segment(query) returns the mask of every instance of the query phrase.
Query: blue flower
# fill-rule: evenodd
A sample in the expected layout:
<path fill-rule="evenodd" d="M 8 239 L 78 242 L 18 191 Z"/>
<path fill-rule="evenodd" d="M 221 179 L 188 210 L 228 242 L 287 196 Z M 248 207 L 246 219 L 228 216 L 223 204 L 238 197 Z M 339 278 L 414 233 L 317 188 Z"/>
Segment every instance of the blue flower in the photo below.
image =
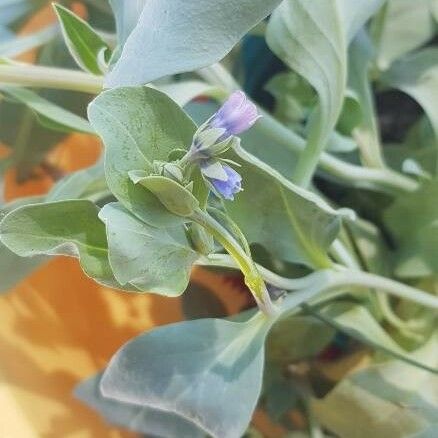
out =
<path fill-rule="evenodd" d="M 228 200 L 234 200 L 234 195 L 242 190 L 241 181 L 242 183 L 242 178 L 239 173 L 229 166 L 225 164 L 215 163 L 214 166 L 216 167 L 215 172 L 216 173 L 215 178 L 209 170 L 212 166 L 201 166 L 201 171 L 206 179 L 208 180 L 217 194 Z M 217 166 L 221 166 L 219 172 Z"/>
<path fill-rule="evenodd" d="M 211 118 L 208 122 L 208 125 L 213 128 L 225 129 L 225 131 L 222 137 L 227 138 L 234 135 L 238 135 L 247 130 L 257 121 L 260 116 L 258 113 L 257 108 L 247 97 L 243 91 L 235 91 L 215 114 Z"/>

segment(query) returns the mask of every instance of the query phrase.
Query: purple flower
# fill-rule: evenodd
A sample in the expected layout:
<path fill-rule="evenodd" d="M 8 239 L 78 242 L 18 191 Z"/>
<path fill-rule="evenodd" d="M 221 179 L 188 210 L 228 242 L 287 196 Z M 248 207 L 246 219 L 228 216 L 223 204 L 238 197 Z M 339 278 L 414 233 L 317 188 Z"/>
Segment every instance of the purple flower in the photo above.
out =
<path fill-rule="evenodd" d="M 242 178 L 239 173 L 227 165 L 222 165 L 224 172 L 224 178 L 219 179 L 210 177 L 207 177 L 210 182 L 214 188 L 222 197 L 228 200 L 234 200 L 234 195 L 242 190 L 241 184 Z"/>
<path fill-rule="evenodd" d="M 213 128 L 225 129 L 224 138 L 227 138 L 233 135 L 237 135 L 249 129 L 257 120 L 260 116 L 255 105 L 250 101 L 248 99 L 244 92 L 236 90 L 222 106 L 212 117 L 209 121 L 209 126 Z"/>

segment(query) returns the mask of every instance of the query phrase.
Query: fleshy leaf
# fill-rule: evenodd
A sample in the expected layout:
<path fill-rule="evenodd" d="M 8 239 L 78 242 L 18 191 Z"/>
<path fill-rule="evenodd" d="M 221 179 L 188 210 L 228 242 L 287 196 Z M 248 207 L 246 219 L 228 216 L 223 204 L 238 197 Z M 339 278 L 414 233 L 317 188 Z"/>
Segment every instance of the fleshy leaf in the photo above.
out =
<path fill-rule="evenodd" d="M 161 176 L 144 176 L 143 172 L 139 173 L 134 171 L 130 172 L 130 176 L 134 183 L 142 185 L 156 196 L 169 211 L 179 216 L 188 216 L 192 215 L 196 208 L 199 207 L 199 203 L 192 193 L 176 182 L 168 178 Z"/>
<path fill-rule="evenodd" d="M 168 75 L 190 71 L 212 64 L 222 59 L 243 36 L 248 31 L 267 16 L 279 4 L 280 0 L 202 0 L 194 2 L 183 0 L 148 0 L 144 5 L 141 15 L 134 29 L 127 39 L 118 62 L 106 78 L 106 87 L 118 87 L 128 85 L 141 85 Z M 112 4 L 117 13 L 124 17 L 118 19 L 121 38 L 126 38 L 126 33 L 135 21 L 135 12 L 139 12 L 141 4 L 136 7 L 129 2 L 118 2 L 113 0 Z"/>
<path fill-rule="evenodd" d="M 49 203 L 29 205 L 17 208 L 6 215 L 0 224 L 0 238 L 2 243 L 11 250 L 20 256 L 25 257 L 44 255 L 65 255 L 79 258 L 82 267 L 85 273 L 100 283 L 113 287 L 120 288 L 119 284 L 115 280 L 108 262 L 108 252 L 104 225 L 98 218 L 98 209 L 92 202 L 84 200 L 72 200 Z"/>
<path fill-rule="evenodd" d="M 183 418 L 171 413 L 150 408 L 121 402 L 106 398 L 102 394 L 99 387 L 101 378 L 101 373 L 82 382 L 75 389 L 75 396 L 82 401 L 97 411 L 110 423 L 127 428 L 134 431 L 151 436 L 163 438 L 174 438 L 177 436 L 181 438 L 204 438 L 206 434 L 193 424 Z"/>
<path fill-rule="evenodd" d="M 169 228 L 156 228 L 146 224 L 134 216 L 121 205 L 117 203 L 106 204 L 98 216 L 106 223 L 109 251 L 109 260 L 115 276 L 122 285 L 130 284 L 139 290 L 171 296 L 177 296 L 183 293 L 188 284 L 192 264 L 200 256 L 190 248 L 183 227 Z"/>
<path fill-rule="evenodd" d="M 264 339 L 272 323 L 259 314 L 247 322 L 239 323 L 216 319 L 208 319 L 188 321 L 159 328 L 138 337 L 123 346 L 112 359 L 102 378 L 101 389 L 105 397 L 175 413 L 195 423 L 215 438 L 241 438 L 250 420 L 261 390 L 264 356 Z"/>
<path fill-rule="evenodd" d="M 168 227 L 183 223 L 184 219 L 169 212 L 152 192 L 139 185 L 134 184 L 129 176 L 129 171 L 140 170 L 151 173 L 153 160 L 166 161 L 170 153 L 176 149 L 186 149 L 190 147 L 196 126 L 177 104 L 160 91 L 145 87 L 114 89 L 101 94 L 89 105 L 89 120 L 105 143 L 105 161 L 106 175 L 109 188 L 120 202 L 142 220 L 156 227 Z"/>

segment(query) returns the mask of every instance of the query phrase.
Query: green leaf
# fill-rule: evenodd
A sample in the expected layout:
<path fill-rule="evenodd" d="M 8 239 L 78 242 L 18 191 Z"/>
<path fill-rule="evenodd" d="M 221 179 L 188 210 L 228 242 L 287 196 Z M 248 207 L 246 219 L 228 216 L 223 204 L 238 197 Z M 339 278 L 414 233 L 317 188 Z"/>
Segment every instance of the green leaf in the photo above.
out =
<path fill-rule="evenodd" d="M 53 5 L 61 25 L 65 42 L 72 56 L 78 65 L 84 70 L 96 75 L 100 75 L 105 72 L 102 64 L 109 60 L 109 56 L 111 52 L 109 47 L 103 39 L 96 32 L 91 26 L 79 17 L 69 10 L 58 4 L 54 3 Z"/>
<path fill-rule="evenodd" d="M 168 178 L 160 176 L 144 176 L 145 172 L 132 171 L 129 174 L 132 180 L 136 184 L 140 184 L 153 193 L 170 212 L 179 216 L 187 217 L 192 215 L 195 209 L 199 207 L 199 203 L 192 193 L 176 182 Z"/>
<path fill-rule="evenodd" d="M 160 227 L 174 226 L 182 223 L 185 219 L 169 212 L 154 194 L 140 185 L 133 184 L 128 172 L 135 170 L 142 170 L 150 175 L 153 161 L 166 161 L 170 153 L 176 149 L 186 149 L 190 147 L 196 126 L 180 107 L 167 96 L 159 91 L 145 87 L 131 87 L 106 91 L 96 98 L 89 106 L 89 118 L 93 127 L 102 138 L 105 144 L 105 163 L 106 175 L 109 188 L 120 202 L 142 220 L 153 226 Z"/>
<path fill-rule="evenodd" d="M 136 338 L 123 346 L 111 360 L 102 378 L 101 389 L 104 396 L 125 402 L 160 409 L 180 415 L 196 424 L 215 438 L 238 438 L 242 436 L 250 420 L 261 390 L 264 356 L 264 339 L 272 323 L 259 314 L 247 322 L 239 323 L 216 319 L 206 319 L 179 323 L 155 329 Z"/>
<path fill-rule="evenodd" d="M 117 203 L 106 204 L 98 216 L 106 223 L 109 251 L 109 260 L 115 276 L 121 285 L 130 284 L 139 290 L 171 296 L 179 296 L 188 285 L 192 263 L 200 256 L 194 251 L 190 247 L 182 227 L 164 229 L 152 227 L 141 221 L 127 211 L 124 207 Z"/>
<path fill-rule="evenodd" d="M 285 0 L 273 13 L 268 25 L 266 37 L 271 50 L 291 68 L 307 80 L 315 89 L 319 96 L 319 103 L 310 120 L 309 133 L 307 149 L 303 157 L 309 161 L 305 154 L 314 154 L 313 149 L 320 150 L 324 148 L 340 114 L 344 99 L 347 75 L 347 50 L 349 43 L 363 25 L 382 3 L 382 0 L 363 0 L 352 2 L 348 0 L 335 0 L 328 2 L 324 0 Z M 305 186 L 310 175 L 301 174 L 303 170 L 299 163 L 297 170 L 298 174 L 297 179 L 302 179 Z"/>
<path fill-rule="evenodd" d="M 326 396 L 322 399 L 313 401 L 312 406 L 317 418 L 325 428 L 339 436 L 363 438 L 373 437 L 378 438 L 384 438 L 433 437 L 437 426 L 438 406 L 436 395 L 438 388 L 438 377 L 426 371 L 412 367 L 400 361 L 390 361 L 382 364 L 375 364 L 344 379 Z M 420 349 L 411 354 L 413 359 L 427 363 L 431 366 L 438 366 L 437 336 L 432 336 L 428 342 Z"/>
<path fill-rule="evenodd" d="M 26 105 L 35 112 L 37 116 L 41 116 L 49 121 L 53 123 L 52 127 L 61 132 L 82 132 L 91 134 L 95 134 L 88 121 L 77 115 L 39 96 L 39 95 L 28 89 L 4 85 L 0 85 L 0 92 Z"/>
<path fill-rule="evenodd" d="M 138 22 L 135 24 L 135 14 L 141 10 L 130 4 L 133 2 L 119 2 L 112 0 L 113 7 L 120 16 L 117 21 L 123 23 L 121 31 L 123 38 L 132 25 L 137 24 L 124 45 L 119 59 L 105 81 L 106 87 L 114 87 L 145 84 L 164 76 L 193 70 L 210 65 L 222 59 L 249 30 L 262 20 L 279 4 L 281 0 L 226 0 L 219 3 L 215 0 L 200 0 L 193 2 L 182 0 L 150 0 L 145 2 Z"/>
<path fill-rule="evenodd" d="M 413 2 L 412 0 L 388 0 L 382 10 L 374 19 L 372 25 L 372 33 L 376 49 L 376 61 L 378 66 L 381 70 L 385 70 L 389 68 L 393 61 L 421 46 L 434 36 L 435 32 L 435 25 L 432 13 L 432 5 L 436 0 L 418 0 Z"/>
<path fill-rule="evenodd" d="M 435 139 L 437 147 L 438 145 L 438 109 L 436 103 L 438 100 L 438 48 L 434 47 L 429 47 L 406 56 L 397 62 L 383 75 L 381 79 L 384 84 L 390 87 L 399 89 L 413 98 L 422 106 L 430 121 L 435 132 Z"/>
<path fill-rule="evenodd" d="M 75 396 L 80 400 L 96 410 L 104 417 L 107 422 L 150 436 L 165 438 L 174 438 L 177 436 L 183 438 L 201 438 L 205 437 L 205 433 L 188 421 L 172 413 L 158 410 L 139 405 L 125 403 L 107 398 L 102 395 L 100 389 L 101 373 L 82 382 L 75 389 Z"/>
<path fill-rule="evenodd" d="M 438 178 L 431 181 L 427 181 L 416 191 L 398 198 L 384 213 L 384 222 L 398 245 L 396 272 L 397 276 L 413 278 L 438 274 L 438 205 L 436 201 L 438 196 Z"/>
<path fill-rule="evenodd" d="M 84 200 L 72 200 L 49 203 L 29 205 L 17 208 L 6 215 L 0 224 L 0 238 L 2 243 L 19 256 L 26 257 L 41 255 L 65 255 L 79 258 L 82 267 L 85 273 L 100 283 L 113 287 L 121 286 L 116 282 L 109 266 L 107 244 L 104 225 L 98 218 L 98 209 L 92 202 Z"/>
<path fill-rule="evenodd" d="M 250 243 L 258 243 L 265 247 L 272 255 L 282 260 L 303 264 L 313 267 L 328 267 L 331 263 L 327 254 L 328 249 L 338 233 L 343 214 L 334 210 L 318 196 L 291 183 L 274 170 L 238 146 L 226 156 L 242 166 L 239 171 L 243 178 L 243 191 L 238 194 L 235 202 L 225 202 L 226 211 L 243 232 Z"/>

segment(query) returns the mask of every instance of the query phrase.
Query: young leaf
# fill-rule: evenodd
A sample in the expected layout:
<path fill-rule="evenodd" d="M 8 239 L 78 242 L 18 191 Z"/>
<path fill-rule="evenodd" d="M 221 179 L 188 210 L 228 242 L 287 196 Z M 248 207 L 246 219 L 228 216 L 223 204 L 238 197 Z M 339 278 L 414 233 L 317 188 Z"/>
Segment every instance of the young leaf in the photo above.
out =
<path fill-rule="evenodd" d="M 86 22 L 69 10 L 58 4 L 54 3 L 54 7 L 62 28 L 65 42 L 72 56 L 78 65 L 84 70 L 96 75 L 100 75 L 105 72 L 101 62 L 109 61 L 110 48 L 106 43 Z"/>
<path fill-rule="evenodd" d="M 0 92 L 26 105 L 38 115 L 38 116 L 43 118 L 42 122 L 44 123 L 44 120 L 51 122 L 53 127 L 62 132 L 82 132 L 91 134 L 95 134 L 88 121 L 81 117 L 39 96 L 39 95 L 28 89 L 4 85 L 0 85 Z"/>
<path fill-rule="evenodd" d="M 26 257 L 40 255 L 64 255 L 78 257 L 85 273 L 100 283 L 113 287 L 121 287 L 115 280 L 108 262 L 108 252 L 104 225 L 98 218 L 98 209 L 92 202 L 83 200 L 72 200 L 49 203 L 29 205 L 17 208 L 6 215 L 0 224 L 0 238 L 2 243 L 19 256 Z"/>
<path fill-rule="evenodd" d="M 220 2 L 213 0 L 200 0 L 193 2 L 182 0 L 148 0 L 144 5 L 136 26 L 126 41 L 119 59 L 111 72 L 107 75 L 105 83 L 106 87 L 118 87 L 128 85 L 141 85 L 168 75 L 190 71 L 212 64 L 222 59 L 243 36 L 249 30 L 262 20 L 279 4 L 281 0 L 224 0 Z M 139 12 L 139 8 L 129 2 L 112 1 L 113 7 L 124 18 L 119 18 L 119 32 L 124 38 L 126 32 L 135 22 L 135 12 Z"/>
<path fill-rule="evenodd" d="M 226 211 L 244 233 L 250 243 L 258 243 L 265 247 L 273 256 L 286 261 L 305 264 L 311 267 L 326 267 L 331 264 L 327 254 L 328 249 L 338 233 L 342 217 L 341 213 L 334 210 L 325 202 L 315 194 L 296 186 L 284 178 L 274 170 L 239 147 L 235 147 L 227 156 L 242 166 L 239 171 L 243 178 L 244 190 L 238 194 L 235 202 L 226 202 Z"/>
<path fill-rule="evenodd" d="M 264 356 L 264 339 L 272 323 L 259 314 L 247 322 L 239 323 L 216 319 L 208 319 L 188 321 L 159 328 L 138 337 L 123 346 L 111 360 L 102 378 L 101 387 L 103 395 L 119 401 L 160 409 L 180 415 L 196 424 L 215 438 L 241 438 L 250 420 L 261 390 Z"/>
<path fill-rule="evenodd" d="M 153 193 L 169 211 L 179 216 L 191 216 L 195 210 L 199 205 L 198 201 L 189 190 L 186 189 L 175 181 L 165 177 L 161 176 L 144 176 L 145 172 L 135 171 L 128 173 L 135 184 L 140 184 Z"/>
<path fill-rule="evenodd" d="M 106 223 L 109 251 L 109 260 L 115 276 L 121 285 L 130 284 L 139 290 L 171 296 L 177 296 L 183 293 L 188 284 L 192 264 L 200 256 L 190 248 L 183 227 L 168 229 L 151 227 L 134 216 L 118 203 L 106 204 L 98 215 Z"/>
<path fill-rule="evenodd" d="M 120 202 L 142 220 L 155 227 L 168 227 L 183 223 L 184 219 L 169 212 L 154 194 L 140 185 L 133 182 L 129 176 L 130 171 L 144 170 L 148 175 L 152 170 L 153 160 L 166 161 L 171 152 L 176 149 L 186 149 L 190 147 L 196 126 L 180 107 L 167 96 L 159 91 L 145 87 L 121 88 L 104 92 L 89 105 L 89 118 L 93 127 L 102 138 L 105 144 L 105 161 L 106 175 L 109 188 Z"/>
<path fill-rule="evenodd" d="M 290 67 L 310 82 L 319 95 L 319 104 L 311 119 L 309 130 L 308 146 L 320 150 L 326 146 L 329 136 L 333 130 L 340 113 L 344 99 L 347 74 L 347 52 L 348 44 L 367 20 L 378 8 L 384 0 L 363 0 L 352 2 L 348 0 L 336 0 L 327 2 L 326 0 L 285 0 L 272 15 L 268 25 L 266 39 L 272 51 Z M 297 179 L 307 185 L 310 174 L 301 174 L 302 170 L 299 164 Z"/>
<path fill-rule="evenodd" d="M 165 438 L 174 438 L 177 436 L 181 438 L 205 438 L 205 433 L 190 422 L 172 413 L 133 404 L 125 403 L 106 398 L 101 393 L 100 389 L 101 373 L 82 382 L 75 389 L 75 396 L 82 401 L 97 411 L 110 423 L 150 436 Z"/>

